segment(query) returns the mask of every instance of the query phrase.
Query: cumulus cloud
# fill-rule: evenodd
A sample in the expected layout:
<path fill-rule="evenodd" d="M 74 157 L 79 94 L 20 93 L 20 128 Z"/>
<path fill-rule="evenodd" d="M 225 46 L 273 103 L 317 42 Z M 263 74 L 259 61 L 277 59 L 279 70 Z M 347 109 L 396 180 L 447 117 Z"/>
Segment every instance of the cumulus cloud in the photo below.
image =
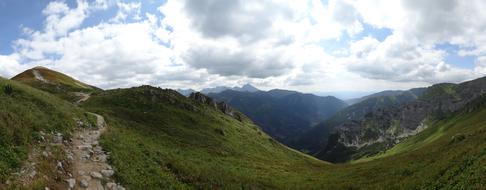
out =
<path fill-rule="evenodd" d="M 242 0 L 230 1 L 222 0 L 204 1 L 196 0 L 186 0 L 184 3 L 184 11 L 191 21 L 191 26 L 200 31 L 204 36 L 216 38 L 228 36 L 236 38 L 245 41 L 261 40 L 263 38 L 267 38 L 271 33 L 273 29 L 272 24 L 280 20 L 282 21 L 295 20 L 298 13 L 294 8 L 289 6 L 290 3 L 283 1 L 272 1 Z"/>
<path fill-rule="evenodd" d="M 26 67 L 21 65 L 18 61 L 18 55 L 12 54 L 14 55 L 6 56 L 0 55 L 0 76 L 6 77 L 8 78 L 12 77 L 17 74 L 23 71 Z"/>
<path fill-rule="evenodd" d="M 187 51 L 183 58 L 186 63 L 196 68 L 208 70 L 209 73 L 227 76 L 235 75 L 252 77 L 253 78 L 265 78 L 271 76 L 278 76 L 284 74 L 293 67 L 292 63 L 285 55 L 282 51 L 286 51 L 285 48 L 281 49 L 277 48 L 264 53 L 252 51 L 252 49 L 238 49 L 234 50 L 227 48 L 216 46 L 210 46 L 206 45 L 202 46 L 193 47 Z"/>
<path fill-rule="evenodd" d="M 45 26 L 43 30 L 33 32 L 29 39 L 20 39 L 16 43 L 20 58 L 29 65 L 44 65 L 68 73 L 89 83 L 103 87 L 125 87 L 144 84 L 154 84 L 159 76 L 181 69 L 173 64 L 171 60 L 172 56 L 170 49 L 160 42 L 168 40 L 155 33 L 161 29 L 159 20 L 154 18 L 132 23 L 101 23 L 91 27 L 76 29 L 85 17 L 80 17 L 71 22 L 72 16 L 87 10 L 87 3 L 79 0 L 77 8 L 69 8 L 65 3 L 56 1 L 49 4 L 43 12 L 46 16 Z M 68 23 L 76 23 L 56 26 L 56 23 L 64 21 Z M 138 7 L 130 5 L 129 8 Z"/>
<path fill-rule="evenodd" d="M 348 61 L 349 69 L 365 77 L 373 79 L 387 80 L 403 82 L 410 81 L 419 81 L 431 83 L 457 81 L 461 81 L 469 78 L 467 70 L 455 68 L 443 61 L 445 55 L 444 51 L 438 50 L 419 44 L 415 44 L 405 40 L 405 38 L 395 35 L 389 37 L 380 43 L 375 39 L 368 37 L 355 42 L 351 46 L 352 56 Z"/>
<path fill-rule="evenodd" d="M 87 12 L 88 4 L 81 0 L 77 0 L 77 8 L 71 9 L 63 2 L 59 1 L 55 1 L 48 4 L 46 8 L 43 11 L 43 13 L 46 17 L 45 23 L 45 28 L 46 34 L 50 37 L 55 37 L 61 35 L 66 35 L 69 30 L 79 27 L 83 21 L 87 16 Z"/>
<path fill-rule="evenodd" d="M 295 55 L 295 50 L 322 40 L 340 37 L 345 32 L 352 34 L 363 30 L 358 20 L 356 11 L 350 14 L 346 12 L 346 7 L 351 5 L 341 2 L 332 0 L 330 6 L 325 6 L 319 1 L 310 1 L 306 3 L 291 1 L 234 1 L 230 2 L 217 0 L 213 1 L 199 1 L 187 0 L 185 1 L 170 1 L 159 9 L 165 16 L 164 23 L 173 27 L 171 39 L 175 52 L 180 55 L 184 62 L 197 69 L 205 69 L 211 74 L 226 76 L 236 76 L 254 78 L 260 78 L 275 77 L 284 75 L 291 76 L 294 69 L 298 69 L 299 65 L 306 64 L 300 55 Z"/>
<path fill-rule="evenodd" d="M 445 51 L 435 48 L 435 44 L 446 43 L 457 45 L 462 49 L 458 52 L 460 56 L 472 55 L 477 56 L 484 52 L 484 38 L 485 24 L 481 20 L 486 19 L 486 15 L 481 10 L 486 4 L 479 1 L 464 1 L 450 0 L 444 1 L 440 0 L 424 1 L 397 1 L 373 0 L 372 3 L 354 0 L 348 1 L 359 14 L 364 22 L 378 28 L 389 28 L 394 32 L 382 42 L 369 37 L 353 42 L 350 46 L 351 56 L 348 63 L 350 71 L 357 73 L 366 78 L 396 81 L 424 81 L 429 83 L 444 82 L 457 82 L 481 76 L 474 70 L 458 68 L 450 63 L 445 62 Z"/>

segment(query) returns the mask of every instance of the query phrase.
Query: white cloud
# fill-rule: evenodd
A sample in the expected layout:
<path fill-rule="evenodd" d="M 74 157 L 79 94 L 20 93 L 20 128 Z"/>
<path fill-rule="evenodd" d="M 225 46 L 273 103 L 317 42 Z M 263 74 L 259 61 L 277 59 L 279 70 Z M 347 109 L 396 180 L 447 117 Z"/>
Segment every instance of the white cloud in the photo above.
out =
<path fill-rule="evenodd" d="M 455 68 L 448 64 L 444 63 L 445 52 L 440 50 L 436 50 L 430 47 L 408 41 L 402 37 L 397 35 L 393 35 L 386 38 L 381 44 L 377 40 L 369 37 L 351 44 L 351 50 L 354 56 L 348 60 L 349 69 L 367 78 L 402 82 L 415 81 L 432 83 L 443 82 L 453 82 L 462 81 L 469 78 L 467 70 Z"/>
<path fill-rule="evenodd" d="M 77 8 L 71 10 L 64 2 L 56 1 L 49 3 L 45 9 L 43 10 L 43 14 L 46 16 L 45 25 L 46 34 L 50 37 L 55 37 L 61 35 L 66 35 L 68 31 L 69 31 L 80 26 L 81 24 L 87 16 L 88 3 L 82 0 L 77 0 Z"/>
<path fill-rule="evenodd" d="M 7 56 L 0 55 L 0 76 L 10 78 L 19 73 L 23 71 L 26 67 L 21 65 L 18 61 L 18 55 L 14 54 L 13 55 Z"/>
<path fill-rule="evenodd" d="M 477 71 L 468 69 L 462 69 L 445 62 L 445 52 L 435 48 L 435 44 L 446 43 L 457 45 L 461 48 L 458 55 L 481 55 L 486 52 L 484 32 L 486 31 L 486 25 L 482 20 L 486 19 L 486 14 L 482 11 L 486 4 L 482 1 L 434 0 L 430 1 L 380 0 L 366 1 L 350 0 L 349 2 L 359 13 L 364 22 L 378 28 L 390 28 L 394 33 L 381 43 L 368 37 L 352 43 L 350 49 L 354 58 L 349 61 L 349 69 L 367 78 L 397 81 L 424 81 L 429 83 L 444 82 L 457 82 L 481 76 Z"/>
<path fill-rule="evenodd" d="M 260 78 L 275 77 L 284 75 L 291 76 L 293 72 L 299 65 L 306 64 L 304 59 L 298 59 L 304 56 L 294 54 L 295 50 L 322 40 L 340 37 L 343 32 L 354 33 L 362 30 L 361 24 L 355 20 L 356 13 L 347 14 L 345 10 L 347 4 L 335 2 L 330 6 L 325 6 L 319 1 L 310 1 L 306 4 L 293 1 L 238 1 L 230 3 L 226 1 L 171 1 L 158 9 L 166 16 L 163 21 L 167 25 L 174 27 L 169 40 L 174 46 L 174 50 L 188 65 L 198 69 L 206 69 L 209 73 L 224 76 L 235 76 L 254 78 Z M 345 15 L 345 19 L 340 18 Z"/>

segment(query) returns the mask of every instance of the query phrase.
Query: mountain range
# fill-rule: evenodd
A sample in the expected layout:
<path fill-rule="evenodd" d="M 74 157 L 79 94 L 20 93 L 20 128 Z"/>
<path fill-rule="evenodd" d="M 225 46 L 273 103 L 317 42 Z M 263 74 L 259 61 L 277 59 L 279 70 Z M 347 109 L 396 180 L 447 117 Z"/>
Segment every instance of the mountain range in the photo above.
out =
<path fill-rule="evenodd" d="M 0 189 L 82 189 L 86 188 L 127 189 L 484 189 L 486 185 L 486 119 L 486 79 L 482 78 L 458 84 L 439 84 L 428 87 L 370 97 L 332 114 L 294 140 L 292 145 L 316 157 L 336 162 L 348 162 L 343 164 L 335 164 L 317 159 L 283 145 L 266 133 L 261 126 L 243 111 L 231 105 L 242 100 L 231 99 L 232 104 L 219 102 L 218 98 L 195 92 L 186 97 L 174 90 L 149 86 L 104 90 L 88 85 L 61 73 L 44 68 L 32 68 L 11 79 L 0 79 Z M 217 94 L 235 94 L 246 98 L 254 93 L 268 98 L 270 102 L 285 99 L 289 109 L 297 109 L 303 100 L 313 102 L 323 99 L 336 100 L 331 97 L 318 97 L 290 91 L 277 90 L 266 92 L 241 92 L 228 90 Z M 97 164 L 103 164 L 104 169 L 99 172 Z M 80 167 L 90 163 L 94 167 Z"/>
<path fill-rule="evenodd" d="M 276 89 L 268 91 L 254 91 L 256 92 L 227 90 L 219 93 L 211 93 L 207 95 L 217 100 L 225 102 L 244 113 L 258 125 L 268 134 L 280 142 L 287 144 L 306 130 L 326 119 L 347 106 L 343 101 L 331 96 L 324 97 L 316 96 L 312 94 L 305 94 L 294 91 Z"/>
<path fill-rule="evenodd" d="M 433 123 L 450 116 L 462 109 L 482 95 L 486 92 L 486 77 L 458 84 L 446 83 L 438 84 L 425 88 L 418 88 L 405 91 L 390 91 L 373 95 L 358 103 L 347 108 L 308 131 L 295 143 L 295 147 L 316 156 L 321 159 L 333 162 L 344 162 L 374 155 L 390 148 L 402 140 L 419 133 L 430 126 Z"/>

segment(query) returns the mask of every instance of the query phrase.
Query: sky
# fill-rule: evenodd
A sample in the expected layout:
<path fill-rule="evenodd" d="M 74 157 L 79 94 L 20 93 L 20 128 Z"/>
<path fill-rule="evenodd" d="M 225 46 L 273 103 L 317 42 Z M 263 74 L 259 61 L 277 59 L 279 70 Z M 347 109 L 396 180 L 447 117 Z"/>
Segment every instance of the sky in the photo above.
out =
<path fill-rule="evenodd" d="M 168 88 L 198 89 L 217 86 L 236 86 L 250 83 L 261 89 L 275 88 L 297 90 L 304 92 L 364 92 L 421 87 L 442 82 L 461 82 L 486 75 L 486 14 L 486 0 L 369 0 L 365 1 L 353 0 L 171 0 L 164 1 L 82 0 L 49 1 L 45 0 L 0 0 L 0 76 L 7 78 L 35 66 L 44 66 L 70 75 L 82 81 L 105 89 L 136 86 L 146 84 Z"/>

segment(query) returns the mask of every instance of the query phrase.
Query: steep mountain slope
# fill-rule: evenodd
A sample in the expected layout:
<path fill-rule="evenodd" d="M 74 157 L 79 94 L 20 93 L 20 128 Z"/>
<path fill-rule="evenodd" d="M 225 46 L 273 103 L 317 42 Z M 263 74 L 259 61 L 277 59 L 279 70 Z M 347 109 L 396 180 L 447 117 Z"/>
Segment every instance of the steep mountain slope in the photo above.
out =
<path fill-rule="evenodd" d="M 406 137 L 416 134 L 428 127 L 433 122 L 449 116 L 454 112 L 460 109 L 473 100 L 486 92 L 486 78 L 481 78 L 475 80 L 459 84 L 440 84 L 434 85 L 426 89 L 418 99 L 395 106 L 389 106 L 370 111 L 361 118 L 353 119 L 338 123 L 320 127 L 331 127 L 337 130 L 329 139 L 328 143 L 314 154 L 319 158 L 334 162 L 340 162 L 371 155 L 387 149 Z"/>
<path fill-rule="evenodd" d="M 327 146 L 329 136 L 334 131 L 335 127 L 346 122 L 362 120 L 367 114 L 381 109 L 397 107 L 405 103 L 413 101 L 423 94 L 425 90 L 424 88 L 416 88 L 405 91 L 385 91 L 373 94 L 362 98 L 360 102 L 347 107 L 337 113 L 328 119 L 306 131 L 290 144 L 291 146 L 304 152 L 315 153 Z"/>
<path fill-rule="evenodd" d="M 72 101 L 78 97 L 77 93 L 81 92 L 88 93 L 99 90 L 101 90 L 97 88 L 79 81 L 71 77 L 59 72 L 51 70 L 47 68 L 43 67 L 36 67 L 25 71 L 13 77 L 12 80 L 18 81 L 59 96 L 64 99 Z"/>
<path fill-rule="evenodd" d="M 278 90 L 251 92 L 241 92 L 228 90 L 221 93 L 208 95 L 219 101 L 223 101 L 234 107 L 242 112 L 250 118 L 268 134 L 284 144 L 288 143 L 303 131 L 323 120 L 345 107 L 345 103 L 338 99 L 333 97 L 321 97 L 310 94 L 304 94 L 293 91 Z"/>
<path fill-rule="evenodd" d="M 19 172 L 20 168 L 23 164 L 33 150 L 40 151 L 47 151 L 45 146 L 39 147 L 39 144 L 49 140 L 47 135 L 42 134 L 64 134 L 68 137 L 69 131 L 76 126 L 78 122 L 88 123 L 89 119 L 84 115 L 82 110 L 63 100 L 46 92 L 38 90 L 15 81 L 0 78 L 0 189 L 6 188 L 5 183 L 12 172 Z M 29 183 L 26 182 L 22 185 L 36 189 L 44 188 L 46 184 L 62 184 L 66 182 L 52 178 L 46 179 L 41 177 L 44 175 L 49 176 L 56 176 L 63 175 L 56 172 L 56 166 L 58 153 L 53 155 L 44 157 L 36 167 L 38 167 Z M 49 152 L 57 152 L 60 154 L 59 150 L 54 147 Z"/>

